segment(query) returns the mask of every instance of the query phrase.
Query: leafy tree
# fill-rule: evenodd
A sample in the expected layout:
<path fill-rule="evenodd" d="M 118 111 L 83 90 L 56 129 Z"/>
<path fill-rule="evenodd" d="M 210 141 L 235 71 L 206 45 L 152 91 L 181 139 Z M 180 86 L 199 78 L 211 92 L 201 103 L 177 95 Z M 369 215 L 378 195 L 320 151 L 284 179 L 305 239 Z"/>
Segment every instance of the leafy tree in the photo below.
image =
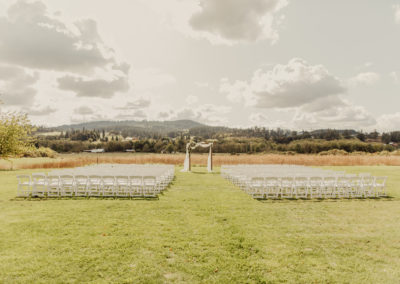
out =
<path fill-rule="evenodd" d="M 375 130 L 374 131 L 368 134 L 368 138 L 373 139 L 377 139 L 379 137 L 379 133 Z"/>
<path fill-rule="evenodd" d="M 343 138 L 346 139 L 351 139 L 352 138 L 351 131 L 347 130 L 344 130 L 342 134 Z"/>
<path fill-rule="evenodd" d="M 166 152 L 171 153 L 175 151 L 175 148 L 173 144 L 171 143 L 169 143 L 166 148 Z"/>
<path fill-rule="evenodd" d="M 361 133 L 358 133 L 356 137 L 361 141 L 365 141 L 366 140 L 366 136 L 363 132 L 359 132 Z"/>
<path fill-rule="evenodd" d="M 0 113 L 0 157 L 6 159 L 10 157 L 22 155 L 27 148 L 32 147 L 32 142 L 30 135 L 33 129 L 26 115 L 17 113 Z"/>
<path fill-rule="evenodd" d="M 144 143 L 143 150 L 141 151 L 146 152 L 150 152 L 150 148 L 149 144 L 146 143 L 145 145 Z"/>

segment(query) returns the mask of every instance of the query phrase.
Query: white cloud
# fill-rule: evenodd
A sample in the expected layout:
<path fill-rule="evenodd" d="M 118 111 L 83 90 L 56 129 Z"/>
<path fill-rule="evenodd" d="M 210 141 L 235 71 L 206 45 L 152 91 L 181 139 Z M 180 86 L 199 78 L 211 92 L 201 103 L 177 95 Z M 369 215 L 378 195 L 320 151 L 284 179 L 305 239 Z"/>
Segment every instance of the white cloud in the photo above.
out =
<path fill-rule="evenodd" d="M 172 110 L 168 110 L 170 111 L 160 111 L 157 115 L 156 119 L 164 120 L 168 120 L 174 115 L 174 111 Z"/>
<path fill-rule="evenodd" d="M 279 39 L 278 29 L 284 17 L 278 13 L 288 4 L 288 0 L 249 0 L 245 1 L 241 0 L 187 0 L 183 1 L 179 0 L 166 0 L 162 1 L 150 0 L 146 0 L 145 3 L 151 6 L 161 17 L 165 18 L 165 23 L 177 30 L 188 36 L 198 39 L 204 38 L 213 44 L 223 44 L 230 45 L 242 42 L 254 42 L 258 40 L 266 39 L 273 43 Z"/>
<path fill-rule="evenodd" d="M 35 107 L 30 109 L 26 109 L 27 114 L 33 116 L 46 116 L 50 114 L 54 113 L 58 110 L 54 108 L 49 106 L 43 107 L 37 106 Z"/>
<path fill-rule="evenodd" d="M 29 105 L 33 104 L 37 91 L 34 87 L 34 85 L 39 79 L 39 74 L 36 72 L 29 72 L 25 69 L 20 67 L 14 66 L 4 65 L 0 64 L 0 100 L 6 105 Z"/>
<path fill-rule="evenodd" d="M 94 114 L 94 110 L 90 107 L 86 106 L 82 106 L 74 109 L 74 114 L 83 115 L 89 115 Z"/>
<path fill-rule="evenodd" d="M 269 118 L 265 114 L 259 113 L 253 113 L 249 116 L 249 120 L 252 124 L 257 125 L 261 125 L 265 124 L 269 122 Z"/>
<path fill-rule="evenodd" d="M 79 97 L 90 97 L 109 98 L 113 97 L 116 93 L 121 92 L 125 92 L 129 90 L 129 85 L 126 77 L 118 77 L 114 79 L 109 81 L 102 79 L 85 79 L 81 77 L 67 75 L 63 77 L 58 79 L 58 85 L 59 89 L 67 91 L 71 91 L 75 93 Z"/>
<path fill-rule="evenodd" d="M 251 126 L 258 126 L 265 127 L 271 129 L 280 128 L 284 128 L 286 129 L 291 128 L 291 124 L 290 123 L 289 125 L 287 121 L 279 120 L 274 120 L 270 118 L 266 115 L 262 113 L 252 113 L 249 117 L 249 121 Z"/>
<path fill-rule="evenodd" d="M 377 121 L 376 125 L 372 128 L 376 129 L 379 129 L 385 131 L 394 131 L 394 130 L 398 131 L 400 128 L 400 112 L 395 112 L 397 113 L 389 114 L 381 115 L 381 116 L 377 118 Z"/>
<path fill-rule="evenodd" d="M 76 22 L 72 24 L 62 21 L 59 17 L 49 13 L 45 4 L 39 1 L 30 2 L 23 0 L 19 0 L 9 8 L 6 16 L 0 18 L 0 60 L 10 64 L 15 64 L 31 68 L 50 70 L 90 73 L 96 68 L 103 68 L 109 64 L 115 64 L 116 60 L 115 55 L 111 49 L 104 44 L 98 32 L 97 25 L 95 21 L 89 19 Z"/>
<path fill-rule="evenodd" d="M 320 65 L 310 65 L 304 60 L 299 58 L 295 58 L 289 61 L 287 65 L 275 65 L 273 69 L 266 72 L 260 69 L 255 72 L 249 81 L 236 81 L 232 83 L 227 79 L 222 79 L 220 87 L 220 91 L 226 94 L 228 99 L 235 102 L 245 101 L 246 105 L 261 108 L 283 108 L 298 107 L 312 102 L 323 97 L 327 97 L 345 92 L 345 88 L 342 86 L 342 82 L 336 77 L 330 74 L 324 66 Z"/>
<path fill-rule="evenodd" d="M 314 105 L 308 105 L 297 109 L 291 123 L 294 128 L 312 129 L 321 128 L 337 128 L 341 129 L 350 128 L 354 128 L 358 129 L 368 127 L 375 124 L 376 122 L 375 118 L 362 106 L 357 106 L 340 98 L 328 97 L 322 99 Z"/>
<path fill-rule="evenodd" d="M 72 115 L 70 118 L 70 122 L 74 124 L 89 122 L 94 121 L 102 121 L 111 120 L 112 118 L 111 116 L 102 114 L 83 115 L 79 115 Z"/>
<path fill-rule="evenodd" d="M 96 97 L 109 98 L 118 92 L 124 92 L 129 89 L 128 78 L 129 64 L 118 61 L 114 51 L 104 43 L 98 31 L 97 24 L 93 19 L 83 19 L 72 23 L 61 18 L 61 13 L 50 13 L 45 4 L 40 1 L 34 1 L 18 0 L 8 8 L 7 12 L 0 18 L 0 62 L 8 64 L 8 69 L 15 68 L 8 73 L 13 74 L 18 70 L 18 76 L 6 80 L 4 75 L 0 80 L 3 84 L 3 100 L 7 105 L 30 104 L 35 103 L 36 91 L 34 87 L 41 75 L 50 72 L 62 77 L 58 80 L 60 89 L 74 92 L 80 97 Z M 34 72 L 29 70 L 38 70 Z"/>
<path fill-rule="evenodd" d="M 151 105 L 151 101 L 152 100 L 141 97 L 140 97 L 128 102 L 123 106 L 121 107 L 116 107 L 116 109 L 125 110 L 132 110 L 146 108 L 150 106 Z"/>
<path fill-rule="evenodd" d="M 119 113 L 116 117 L 115 115 L 115 119 L 124 120 L 138 120 L 138 119 L 142 120 L 147 119 L 147 113 L 142 110 L 133 110 L 135 111 Z"/>
<path fill-rule="evenodd" d="M 346 102 L 341 97 L 336 95 L 331 95 L 333 96 L 322 97 L 302 106 L 301 108 L 303 111 L 310 112 L 320 112 L 333 107 L 342 107 L 346 105 Z"/>
<path fill-rule="evenodd" d="M 367 86 L 372 85 L 376 83 L 380 80 L 380 76 L 378 73 L 372 72 L 363 72 L 365 73 L 360 73 L 354 77 L 349 80 L 349 84 L 352 86 L 367 85 Z"/>
<path fill-rule="evenodd" d="M 396 23 L 399 24 L 400 24 L 400 4 L 397 4 L 393 6 L 394 14 L 394 18 Z"/>
<path fill-rule="evenodd" d="M 192 15 L 190 22 L 191 27 L 196 31 L 203 32 L 203 36 L 212 42 L 217 43 L 253 42 L 261 39 L 268 39 L 273 42 L 278 39 L 278 33 L 275 27 L 276 21 L 276 13 L 288 4 L 286 0 L 249 0 L 245 1 L 241 0 L 200 0 L 200 10 Z"/>
<path fill-rule="evenodd" d="M 232 83 L 230 82 L 228 78 L 222 78 L 220 82 L 220 86 L 219 91 L 222 93 L 226 94 L 228 100 L 235 103 L 239 103 L 243 101 L 244 99 L 248 105 L 252 103 L 249 102 L 253 95 L 251 87 L 246 81 L 240 81 L 238 80 Z"/>
<path fill-rule="evenodd" d="M 159 111 L 157 117 L 164 120 L 192 120 L 211 125 L 219 125 L 227 123 L 226 114 L 230 112 L 231 108 L 226 106 L 219 106 L 212 104 L 204 104 L 194 108 L 184 107 L 177 110 L 172 109 Z"/>
<path fill-rule="evenodd" d="M 120 107 L 114 107 L 114 109 L 121 110 L 123 110 L 115 116 L 115 119 L 124 120 L 136 120 L 141 119 L 139 120 L 147 119 L 149 118 L 148 113 L 152 113 L 152 111 L 148 109 L 151 105 L 151 100 L 146 98 L 140 97 L 138 97 L 133 100 L 127 102 L 124 106 Z"/>
<path fill-rule="evenodd" d="M 227 79 L 221 79 L 220 91 L 226 94 L 229 100 L 235 102 L 240 102 L 244 101 L 247 106 L 284 111 L 290 110 L 294 114 L 291 120 L 285 122 L 277 120 L 272 120 L 262 113 L 253 113 L 249 118 L 250 122 L 257 125 L 263 125 L 269 127 L 276 127 L 281 126 L 287 128 L 299 129 L 322 128 L 355 128 L 368 127 L 376 123 L 375 119 L 364 107 L 355 105 L 342 98 L 346 91 L 342 81 L 330 73 L 323 65 L 311 65 L 302 59 L 294 58 L 285 65 L 276 65 L 270 71 L 257 70 L 249 81 L 236 81 L 232 83 Z M 357 78 L 357 83 L 371 83 L 380 78 L 374 73 L 362 73 Z"/>
<path fill-rule="evenodd" d="M 376 124 L 376 120 L 364 107 L 355 105 L 345 100 L 338 97 L 326 97 L 319 100 L 308 105 L 294 109 L 294 114 L 291 119 L 285 121 L 281 120 L 272 119 L 263 113 L 252 113 L 249 118 L 250 123 L 253 125 L 262 126 L 270 128 L 281 128 L 298 130 L 301 129 L 314 129 L 329 128 L 344 129 L 348 128 L 361 129 L 370 128 Z"/>

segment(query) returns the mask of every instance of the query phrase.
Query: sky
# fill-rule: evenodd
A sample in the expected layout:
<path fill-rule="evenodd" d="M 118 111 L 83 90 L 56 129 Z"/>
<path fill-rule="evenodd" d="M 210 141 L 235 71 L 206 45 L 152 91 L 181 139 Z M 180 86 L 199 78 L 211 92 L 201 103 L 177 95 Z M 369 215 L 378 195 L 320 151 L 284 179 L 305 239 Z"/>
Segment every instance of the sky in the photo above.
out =
<path fill-rule="evenodd" d="M 0 8 L 0 111 L 26 112 L 32 122 L 38 125 L 51 126 L 100 120 L 168 120 L 189 119 L 207 124 L 234 127 L 247 127 L 256 126 L 304 130 L 327 128 L 389 131 L 400 130 L 400 1 L 346 0 L 328 1 L 310 0 L 94 0 L 1 0 Z"/>

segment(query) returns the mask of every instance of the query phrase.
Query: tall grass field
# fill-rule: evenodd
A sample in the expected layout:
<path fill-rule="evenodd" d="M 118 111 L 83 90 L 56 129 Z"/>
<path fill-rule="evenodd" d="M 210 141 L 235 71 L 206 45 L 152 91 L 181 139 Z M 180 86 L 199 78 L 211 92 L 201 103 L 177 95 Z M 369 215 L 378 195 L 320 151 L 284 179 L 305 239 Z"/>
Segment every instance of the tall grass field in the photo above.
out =
<path fill-rule="evenodd" d="M 0 160 L 0 170 L 18 169 L 67 168 L 82 166 L 99 163 L 115 163 L 128 164 L 132 163 L 139 164 L 151 163 L 153 164 L 158 163 L 165 164 L 182 165 L 186 154 L 159 154 L 133 153 L 129 154 L 125 153 L 103 153 L 99 154 L 85 153 L 80 154 L 59 154 L 57 158 L 24 158 L 5 160 Z M 213 158 L 213 162 L 216 166 L 238 164 L 289 164 L 315 166 L 325 166 L 329 165 L 340 166 L 370 166 L 377 165 L 400 166 L 400 155 L 374 155 L 370 154 L 354 155 L 306 155 L 298 154 L 294 155 L 272 154 L 242 154 L 238 155 L 222 154 L 215 154 Z M 192 154 L 192 165 L 206 165 L 207 161 L 207 154 Z"/>
<path fill-rule="evenodd" d="M 223 283 L 398 283 L 400 278 L 400 166 L 343 166 L 329 168 L 355 173 L 362 172 L 388 176 L 388 193 L 391 198 L 344 200 L 312 200 L 256 201 L 221 177 L 218 172 L 210 174 L 202 167 L 194 167 L 192 173 L 182 173 L 176 167 L 176 177 L 172 185 L 156 200 L 88 199 L 16 199 L 17 182 L 15 176 L 19 174 L 28 174 L 39 170 L 0 171 L 0 283 Z"/>

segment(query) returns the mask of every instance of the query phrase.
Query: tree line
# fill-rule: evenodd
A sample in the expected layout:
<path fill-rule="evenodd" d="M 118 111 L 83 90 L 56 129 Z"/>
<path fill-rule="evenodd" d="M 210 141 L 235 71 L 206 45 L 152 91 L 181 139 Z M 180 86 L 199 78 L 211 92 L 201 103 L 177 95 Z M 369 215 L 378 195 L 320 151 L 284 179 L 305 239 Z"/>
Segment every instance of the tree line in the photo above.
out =
<path fill-rule="evenodd" d="M 143 153 L 166 153 L 185 152 L 187 142 L 192 141 L 214 140 L 214 153 L 279 153 L 286 152 L 290 153 L 313 154 L 320 153 L 336 149 L 349 153 L 358 152 L 374 153 L 384 151 L 393 151 L 397 149 L 400 141 L 400 131 L 389 132 L 380 134 L 376 131 L 366 132 L 351 130 L 340 130 L 330 129 L 311 131 L 295 131 L 280 129 L 269 129 L 256 127 L 244 129 L 239 129 L 224 127 L 214 127 L 202 126 L 183 131 L 172 131 L 163 135 L 158 132 L 148 132 L 142 137 L 134 137 L 127 141 L 127 133 L 121 130 L 90 129 L 74 129 L 63 131 L 55 135 L 43 135 L 42 132 L 37 132 L 25 115 L 10 113 L 3 113 L 0 117 L 0 157 L 23 156 L 51 156 L 51 150 L 60 153 L 80 152 L 93 149 L 103 149 L 107 152 L 116 152 L 131 151 Z M 204 152 L 208 149 L 195 149 L 194 152 Z"/>
<path fill-rule="evenodd" d="M 294 140 L 287 144 L 279 143 L 261 138 L 227 138 L 214 141 L 213 151 L 216 153 L 259 153 L 290 152 L 302 154 L 314 154 L 335 149 L 343 150 L 349 153 L 358 152 L 374 153 L 384 151 L 394 151 L 396 147 L 382 143 L 372 142 L 364 142 L 357 139 L 348 139 L 330 140 L 314 139 Z M 36 146 L 50 148 L 55 151 L 60 153 L 77 152 L 94 149 L 103 149 L 107 152 L 123 152 L 128 150 L 143 153 L 163 153 L 186 152 L 186 143 L 190 142 L 190 137 L 169 138 L 167 137 L 159 139 L 142 139 L 134 141 L 121 141 L 95 142 L 83 141 L 61 140 L 52 140 L 44 139 L 36 141 Z M 198 148 L 193 152 L 206 152 L 207 149 Z"/>

